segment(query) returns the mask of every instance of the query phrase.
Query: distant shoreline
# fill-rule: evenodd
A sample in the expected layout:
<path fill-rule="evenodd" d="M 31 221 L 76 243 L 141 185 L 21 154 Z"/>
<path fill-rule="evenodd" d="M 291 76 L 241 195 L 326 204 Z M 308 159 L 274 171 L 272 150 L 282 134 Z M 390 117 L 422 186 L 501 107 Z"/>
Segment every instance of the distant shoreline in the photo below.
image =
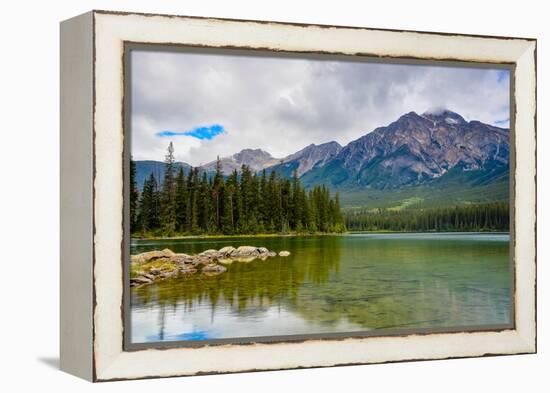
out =
<path fill-rule="evenodd" d="M 136 240 L 140 241 L 145 240 L 176 240 L 199 239 L 234 239 L 255 237 L 260 238 L 291 237 L 331 236 L 338 236 L 358 234 L 510 234 L 510 231 L 475 230 L 477 231 L 448 231 L 435 230 L 431 231 L 351 231 L 340 233 L 300 233 L 278 234 L 251 234 L 229 235 L 190 235 L 167 237 L 131 237 L 130 241 Z"/>

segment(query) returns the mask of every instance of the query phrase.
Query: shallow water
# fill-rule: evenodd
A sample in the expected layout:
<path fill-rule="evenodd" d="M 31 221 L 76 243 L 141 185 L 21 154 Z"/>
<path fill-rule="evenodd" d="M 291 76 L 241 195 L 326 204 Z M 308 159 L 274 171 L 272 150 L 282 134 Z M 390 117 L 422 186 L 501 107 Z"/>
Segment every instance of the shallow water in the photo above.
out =
<path fill-rule="evenodd" d="M 448 328 L 478 327 L 509 324 L 511 320 L 511 284 L 508 234 L 352 234 L 336 236 L 219 238 L 215 239 L 149 240 L 132 241 L 131 254 L 169 247 L 172 251 L 191 254 L 214 248 L 245 245 L 262 246 L 275 251 L 290 250 L 290 257 L 276 257 L 248 262 L 235 262 L 228 266 L 228 271 L 216 277 L 194 276 L 170 279 L 131 290 L 131 342 L 138 343 L 169 341 L 367 331 L 375 329 L 382 334 L 385 329 Z"/>

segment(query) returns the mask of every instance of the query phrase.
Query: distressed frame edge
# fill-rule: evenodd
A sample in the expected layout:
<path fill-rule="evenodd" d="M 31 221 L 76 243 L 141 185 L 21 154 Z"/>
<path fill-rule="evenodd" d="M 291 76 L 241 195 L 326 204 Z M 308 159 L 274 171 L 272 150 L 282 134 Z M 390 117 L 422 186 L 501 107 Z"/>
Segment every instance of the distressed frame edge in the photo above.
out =
<path fill-rule="evenodd" d="M 60 62 L 60 240 L 60 268 L 59 297 L 60 313 L 59 317 L 60 329 L 59 334 L 60 370 L 90 381 L 94 381 L 93 348 L 93 230 L 93 98 L 93 48 L 94 44 L 93 29 L 94 12 L 88 12 L 64 21 L 59 24 Z"/>
<path fill-rule="evenodd" d="M 508 354 L 531 353 L 536 352 L 536 313 L 534 319 L 535 324 L 534 331 L 526 331 L 518 326 L 515 332 L 522 349 L 517 352 L 512 352 Z M 190 374 L 180 373 L 176 373 L 159 375 L 124 377 L 124 376 L 119 377 L 111 375 L 111 377 L 108 376 L 109 372 L 103 373 L 107 369 L 103 369 L 98 379 L 96 375 L 93 379 L 98 381 L 107 380 L 128 379 L 143 378 L 147 378 L 169 376 L 206 374 L 211 372 L 195 372 Z M 351 364 L 357 364 L 380 363 L 399 361 L 422 360 L 449 358 L 454 358 L 454 356 L 443 356 L 439 357 L 431 357 L 420 359 L 408 359 L 404 357 L 398 360 L 379 361 L 369 361 L 362 363 L 348 363 Z M 526 39 L 527 47 L 532 43 L 532 50 L 535 54 L 535 57 L 531 56 L 531 59 L 534 59 L 534 69 L 535 73 L 534 78 L 535 82 L 533 88 L 536 89 L 536 40 Z M 530 97 L 534 98 L 533 102 L 533 108 L 535 119 L 533 126 L 530 130 L 536 139 L 536 97 Z M 496 352 L 498 353 L 484 353 L 476 355 L 472 354 L 460 356 L 455 357 L 489 356 L 496 355 L 503 355 L 508 353 Z M 120 358 L 118 357 L 112 360 L 111 366 L 116 366 Z M 260 371 L 258 370 L 243 370 L 233 371 L 220 371 L 218 373 L 225 372 Z M 339 364 L 316 366 L 314 365 L 306 367 L 322 367 L 335 366 Z M 296 367 L 280 367 L 274 369 L 302 368 L 300 365 Z M 528 234 L 536 235 L 536 228 L 533 228 L 533 232 Z M 528 96 L 532 96 L 532 91 L 527 91 Z M 536 266 L 534 279 L 536 283 Z M 528 47 L 525 52 L 531 53 Z M 278 22 L 272 22 L 275 24 L 285 24 Z M 536 179 L 532 185 L 536 187 Z M 536 301 L 536 293 L 532 300 Z M 536 223 L 536 217 L 533 217 L 533 221 Z M 438 33 L 425 33 L 431 35 Z M 536 161 L 535 163 L 535 176 L 536 174 Z M 394 32 L 395 36 L 400 32 Z M 496 37 L 499 39 L 506 39 L 501 37 Z M 535 207 L 536 205 L 536 194 L 535 196 Z M 536 248 L 534 255 L 536 259 Z M 107 14 L 111 15 L 114 14 L 110 12 Z M 185 17 L 189 19 L 194 17 Z M 460 36 L 453 34 L 451 36 Z M 460 35 L 469 37 L 468 35 Z M 448 336 L 448 333 L 443 336 Z M 270 368 L 264 370 L 270 370 Z M 536 141 L 535 148 L 536 150 Z"/>

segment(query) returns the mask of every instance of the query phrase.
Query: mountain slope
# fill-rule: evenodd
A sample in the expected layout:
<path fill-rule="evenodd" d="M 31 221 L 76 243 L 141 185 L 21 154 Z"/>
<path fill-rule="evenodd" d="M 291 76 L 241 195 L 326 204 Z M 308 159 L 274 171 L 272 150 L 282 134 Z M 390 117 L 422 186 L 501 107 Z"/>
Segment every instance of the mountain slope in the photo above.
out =
<path fill-rule="evenodd" d="M 414 112 L 407 113 L 385 127 L 379 127 L 342 147 L 336 141 L 317 145 L 312 144 L 282 159 L 277 159 L 262 149 L 245 149 L 238 153 L 220 160 L 223 173 L 228 176 L 236 168 L 239 172 L 242 165 L 248 165 L 254 171 L 265 169 L 268 173 L 273 171 L 290 178 L 295 170 L 305 186 L 310 188 L 316 185 L 325 184 L 333 191 L 340 191 L 343 206 L 401 207 L 414 205 L 439 206 L 466 203 L 504 201 L 509 199 L 509 167 L 510 153 L 509 130 L 474 121 L 467 121 L 457 113 L 444 109 L 427 111 L 420 115 Z M 162 180 L 164 163 L 154 161 L 137 161 L 137 179 L 140 190 L 145 178 L 152 172 Z M 201 171 L 212 172 L 216 171 L 216 160 L 201 167 Z M 190 165 L 178 163 L 187 170 Z"/>
<path fill-rule="evenodd" d="M 352 187 L 382 190 L 393 189 L 430 183 L 444 176 L 453 168 L 460 168 L 461 172 L 475 172 L 486 177 L 485 182 L 492 180 L 491 173 L 497 174 L 503 171 L 507 171 L 509 159 L 509 130 L 492 126 L 476 121 L 467 122 L 459 115 L 448 110 L 444 110 L 434 113 L 428 112 L 421 115 L 411 112 L 402 116 L 396 121 L 385 127 L 381 127 L 349 143 L 331 160 L 324 165 L 305 173 L 302 179 L 308 185 L 323 183 L 333 188 L 340 189 Z"/>
<path fill-rule="evenodd" d="M 136 169 L 136 183 L 139 190 L 142 191 L 144 182 L 152 172 L 160 185 L 164 179 L 164 170 L 165 172 L 164 162 L 159 161 L 147 160 L 143 160 L 141 161 L 135 161 Z M 186 174 L 191 166 L 186 163 L 180 162 L 176 162 L 175 164 L 177 172 L 182 166 Z"/>
<path fill-rule="evenodd" d="M 268 168 L 268 172 L 274 171 L 288 177 L 292 177 L 295 170 L 298 176 L 299 177 L 316 167 L 321 167 L 334 158 L 339 153 L 343 146 L 334 141 L 333 141 L 319 145 L 311 144 L 297 152 L 285 157 L 280 164 Z"/>

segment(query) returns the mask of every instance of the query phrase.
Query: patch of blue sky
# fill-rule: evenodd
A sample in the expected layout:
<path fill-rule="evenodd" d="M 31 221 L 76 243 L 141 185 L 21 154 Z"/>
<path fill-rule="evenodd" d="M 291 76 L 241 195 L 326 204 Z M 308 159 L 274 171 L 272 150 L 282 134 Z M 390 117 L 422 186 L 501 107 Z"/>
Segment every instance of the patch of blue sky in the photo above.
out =
<path fill-rule="evenodd" d="M 508 81 L 510 77 L 510 71 L 508 70 L 500 70 L 498 71 L 497 72 L 497 80 L 499 83 L 502 82 Z"/>
<path fill-rule="evenodd" d="M 157 133 L 156 135 L 160 137 L 188 136 L 198 139 L 203 140 L 211 140 L 217 136 L 226 133 L 226 131 L 222 125 L 218 124 L 214 124 L 209 126 L 199 126 L 192 129 L 191 130 L 181 131 L 164 130 Z"/>
<path fill-rule="evenodd" d="M 494 124 L 498 126 L 503 126 L 508 127 L 510 119 L 508 118 L 500 120 L 498 120 L 494 121 Z"/>
<path fill-rule="evenodd" d="M 195 341 L 206 340 L 211 338 L 209 334 L 205 331 L 192 331 L 192 332 L 170 335 L 166 335 L 156 334 L 150 335 L 146 337 L 146 342 L 171 341 Z"/>
<path fill-rule="evenodd" d="M 194 331 L 192 332 L 179 334 L 174 336 L 173 339 L 179 341 L 191 341 L 206 340 L 210 338 L 210 337 L 206 331 Z"/>

